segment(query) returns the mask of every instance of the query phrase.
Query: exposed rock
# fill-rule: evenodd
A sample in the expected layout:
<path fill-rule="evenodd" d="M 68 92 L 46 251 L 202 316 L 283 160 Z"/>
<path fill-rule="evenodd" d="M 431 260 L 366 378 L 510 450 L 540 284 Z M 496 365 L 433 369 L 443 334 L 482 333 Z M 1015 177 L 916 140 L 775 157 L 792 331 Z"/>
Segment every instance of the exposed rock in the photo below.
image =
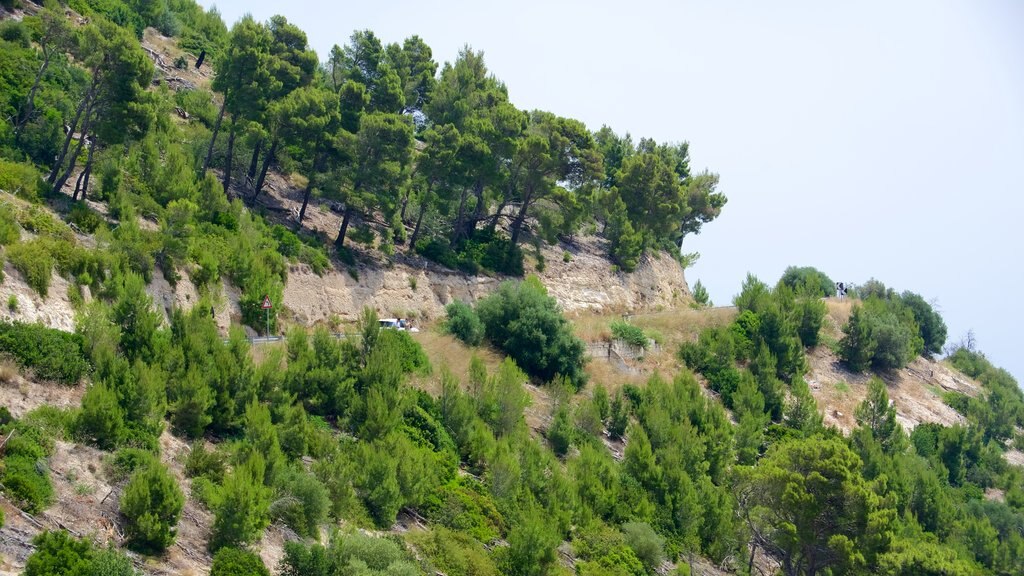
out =
<path fill-rule="evenodd" d="M 383 315 L 417 317 L 428 319 L 443 318 L 445 305 L 455 301 L 473 302 L 491 293 L 504 278 L 499 276 L 469 275 L 422 261 L 418 265 L 402 263 L 387 267 L 361 267 L 356 270 L 358 279 L 345 272 L 332 270 L 319 277 L 306 266 L 292 266 L 284 293 L 284 304 L 298 322 L 306 325 L 329 321 L 333 317 L 346 321 L 355 320 L 366 305 Z M 564 261 L 563 254 L 569 247 L 561 245 L 544 248 L 545 270 L 536 274 L 565 311 L 593 310 L 598 311 L 631 312 L 671 306 L 690 295 L 681 265 L 666 254 L 645 257 L 633 273 L 614 272 L 598 240 L 591 238 L 574 245 L 571 260 Z"/>

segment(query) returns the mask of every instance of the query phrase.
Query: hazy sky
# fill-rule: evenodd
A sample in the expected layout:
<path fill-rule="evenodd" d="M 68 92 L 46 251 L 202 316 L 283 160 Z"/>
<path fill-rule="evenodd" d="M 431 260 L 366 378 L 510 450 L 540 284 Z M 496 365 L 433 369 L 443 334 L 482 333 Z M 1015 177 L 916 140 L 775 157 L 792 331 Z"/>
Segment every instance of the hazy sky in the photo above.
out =
<path fill-rule="evenodd" d="M 584 121 L 593 130 L 606 123 L 618 132 L 665 141 L 689 140 L 693 168 L 716 171 L 729 201 L 721 217 L 685 246 L 702 257 L 687 274 L 691 283 L 701 278 L 717 304 L 729 303 L 748 271 L 773 284 L 788 264 L 817 266 L 837 280 L 859 283 L 874 277 L 899 290 L 909 289 L 937 302 L 955 341 L 972 328 L 982 351 L 1024 383 L 1024 357 L 1019 330 L 1024 321 L 1018 293 L 1024 286 L 1024 1 L 868 1 L 843 3 L 812 1 L 588 2 L 410 2 L 220 1 L 216 4 L 229 25 L 247 12 L 262 21 L 279 12 L 305 30 L 322 59 L 333 44 L 344 44 L 354 29 L 371 29 L 387 43 L 418 34 L 432 47 L 437 61 L 453 61 L 463 44 L 483 51 L 490 70 L 507 84 L 512 102 L 523 109 L 540 108 Z"/>

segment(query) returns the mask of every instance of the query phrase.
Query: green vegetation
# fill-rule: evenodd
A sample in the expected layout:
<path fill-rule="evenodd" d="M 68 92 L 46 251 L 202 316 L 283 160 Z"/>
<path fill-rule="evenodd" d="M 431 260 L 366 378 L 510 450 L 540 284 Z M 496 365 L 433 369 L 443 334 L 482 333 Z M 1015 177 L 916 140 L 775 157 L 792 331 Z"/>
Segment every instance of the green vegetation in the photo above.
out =
<path fill-rule="evenodd" d="M 476 310 L 484 327 L 485 336 L 490 342 L 508 354 L 529 374 L 547 382 L 561 376 L 577 388 L 583 387 L 585 379 L 582 369 L 585 360 L 583 342 L 573 334 L 568 322 L 562 315 L 554 298 L 548 296 L 546 290 L 536 277 L 531 277 L 520 283 L 505 282 L 501 285 L 496 292 L 477 303 Z"/>
<path fill-rule="evenodd" d="M 3 424 L 0 431 L 8 440 L 4 448 L 0 476 L 0 483 L 3 487 L 5 495 L 19 507 L 31 513 L 40 512 L 53 503 L 54 492 L 47 460 L 54 448 L 53 441 L 55 435 L 61 434 L 63 430 L 55 428 L 48 419 L 45 410 L 41 409 L 17 421 L 11 420 Z"/>
<path fill-rule="evenodd" d="M 862 371 L 869 367 L 879 370 L 888 370 L 903 367 L 919 354 L 924 353 L 934 354 L 940 351 L 946 340 L 946 327 L 943 320 L 933 308 L 918 295 L 910 292 L 898 294 L 876 281 L 871 281 L 859 290 L 866 298 L 861 306 L 855 305 L 848 323 L 843 328 L 844 336 L 840 343 L 840 356 L 853 370 Z"/>
<path fill-rule="evenodd" d="M 692 294 L 694 300 L 694 304 L 697 308 L 701 308 L 713 306 L 713 303 L 710 299 L 709 293 L 700 280 L 697 280 L 693 287 Z"/>
<path fill-rule="evenodd" d="M 51 379 L 70 384 L 76 383 L 87 373 L 89 366 L 83 354 L 83 339 L 76 335 L 34 324 L 0 322 L 0 351 L 10 355 L 22 366 L 33 369 L 38 378 Z"/>
<path fill-rule="evenodd" d="M 66 531 L 43 531 L 33 541 L 35 550 L 27 559 L 24 572 L 25 576 L 56 576 L 61 575 L 102 576 L 136 576 L 140 574 L 132 565 L 131 561 L 124 555 L 112 549 L 98 549 L 89 541 L 72 538 Z"/>
<path fill-rule="evenodd" d="M 174 541 L 177 523 L 184 503 L 184 495 L 174 479 L 163 465 L 153 463 L 132 475 L 122 495 L 120 506 L 121 512 L 129 520 L 127 534 L 130 546 L 144 552 L 160 553 Z"/>
<path fill-rule="evenodd" d="M 794 291 L 810 296 L 827 297 L 836 296 L 836 285 L 829 276 L 813 267 L 801 267 L 791 266 L 786 268 L 779 280 L 779 284 L 784 284 Z"/>
<path fill-rule="evenodd" d="M 610 325 L 613 339 L 622 340 L 633 346 L 643 349 L 645 349 L 649 346 L 650 342 L 648 337 L 642 329 L 625 321 L 613 321 Z"/>
<path fill-rule="evenodd" d="M 815 268 L 789 268 L 774 288 L 749 275 L 734 302 L 739 312 L 727 326 L 708 328 L 678 351 L 688 369 L 622 387 L 585 389 L 583 344 L 537 278 L 506 282 L 475 306 L 451 304 L 445 329 L 471 346 L 486 342 L 508 356 L 493 368 L 473 357 L 464 382 L 445 366 L 433 367 L 413 335 L 381 328 L 371 309 L 347 338 L 291 327 L 285 345 L 252 352 L 241 326 L 223 336 L 209 313 L 224 280 L 238 289 L 243 323 L 264 331 L 263 297 L 274 301 L 270 331 L 281 331 L 278 313 L 290 265 L 324 273 L 336 257 L 354 276 L 372 244 L 385 259 L 410 250 L 462 271 L 523 275 L 523 251 L 599 229 L 618 270 L 630 271 L 657 249 L 677 254 L 684 239 L 718 216 L 725 203 L 714 174 L 691 172 L 687 145 L 633 139 L 546 112 L 517 110 L 478 52 L 466 49 L 439 70 L 422 38 L 387 44 L 365 29 L 318 61 L 303 31 L 279 15 L 262 24 L 247 16 L 228 30 L 218 15 L 189 1 L 73 0 L 69 5 L 89 19 L 75 25 L 50 7 L 0 27 L 0 190 L 0 239 L 5 259 L 44 297 L 55 273 L 69 281 L 77 310 L 75 334 L 19 323 L 0 323 L 0 351 L 40 378 L 86 386 L 80 409 L 39 408 L 17 419 L 0 409 L 0 484 L 9 503 L 35 515 L 56 497 L 48 462 L 61 441 L 85 442 L 104 451 L 104 474 L 124 487 L 118 501 L 129 546 L 158 555 L 174 542 L 185 496 L 160 457 L 164 429 L 194 442 L 184 461 L 193 500 L 213 514 L 209 547 L 215 576 L 269 574 L 251 548 L 274 521 L 296 533 L 277 569 L 287 575 L 564 575 L 561 551 L 573 550 L 578 575 L 650 575 L 668 560 L 684 575 L 698 555 L 738 573 L 747 573 L 755 555 L 770 557 L 784 574 L 1018 574 L 1024 572 L 1024 473 L 1002 457 L 1024 423 L 1024 397 L 1013 379 L 968 345 L 951 351 L 949 362 L 984 386 L 978 397 L 947 396 L 966 421 L 951 427 L 922 423 L 908 434 L 899 426 L 884 383 L 874 378 L 848 438 L 825 425 L 806 380 L 806 348 L 817 346 L 833 282 Z M 947 339 L 941 316 L 916 293 L 895 293 L 874 280 L 863 286 L 839 348 L 854 369 L 898 369 L 920 353 L 937 354 Z M 25 574 L 133 575 L 129 559 L 59 531 L 38 535 Z M 154 68 L 137 39 L 151 25 L 192 53 L 206 49 L 213 86 L 178 90 L 152 81 Z M 269 170 L 301 176 L 303 203 L 294 230 L 261 201 Z M 188 275 L 199 293 L 190 310 L 157 311 L 146 285 L 160 276 L 174 284 Z M 327 239 L 302 228 L 310 201 L 341 213 L 338 231 Z M 650 334 L 618 321 L 611 333 L 644 346 Z M 435 374 L 436 396 L 409 385 L 412 374 Z M 390 530 L 399 519 L 423 525 L 408 531 Z M 696 283 L 694 301 L 710 307 L 705 289 Z M 719 397 L 709 397 L 693 369 Z"/>
<path fill-rule="evenodd" d="M 460 340 L 470 346 L 478 346 L 484 338 L 484 327 L 475 310 L 469 305 L 460 301 L 456 301 L 446 306 L 447 319 L 445 325 L 446 330 Z"/>
<path fill-rule="evenodd" d="M 270 576 L 270 573 L 259 556 L 252 552 L 235 548 L 226 547 L 220 549 L 214 556 L 212 567 L 210 572 L 211 576 Z"/>

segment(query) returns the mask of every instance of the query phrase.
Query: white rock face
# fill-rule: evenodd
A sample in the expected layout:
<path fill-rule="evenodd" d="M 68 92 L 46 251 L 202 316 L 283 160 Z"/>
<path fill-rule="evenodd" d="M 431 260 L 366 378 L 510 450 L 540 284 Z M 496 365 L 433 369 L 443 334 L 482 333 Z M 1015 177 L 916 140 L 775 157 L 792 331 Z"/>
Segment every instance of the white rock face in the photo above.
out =
<path fill-rule="evenodd" d="M 386 316 L 432 319 L 442 317 L 446 305 L 456 300 L 473 302 L 491 293 L 504 278 L 488 276 L 470 276 L 425 262 L 419 267 L 399 264 L 386 268 L 358 267 L 358 281 L 345 271 L 331 271 L 319 277 L 305 266 L 293 266 L 284 293 L 284 305 L 299 323 L 314 324 L 336 317 L 342 320 L 355 320 L 366 305 Z M 565 311 L 596 310 L 631 312 L 674 306 L 690 295 L 682 267 L 666 254 L 645 257 L 632 274 L 616 272 L 603 256 L 604 252 L 597 240 L 587 240 L 571 247 L 561 246 L 546 247 L 542 252 L 547 263 L 543 272 L 527 271 L 537 275 Z M 564 251 L 570 251 L 571 259 L 565 263 L 563 256 Z"/>

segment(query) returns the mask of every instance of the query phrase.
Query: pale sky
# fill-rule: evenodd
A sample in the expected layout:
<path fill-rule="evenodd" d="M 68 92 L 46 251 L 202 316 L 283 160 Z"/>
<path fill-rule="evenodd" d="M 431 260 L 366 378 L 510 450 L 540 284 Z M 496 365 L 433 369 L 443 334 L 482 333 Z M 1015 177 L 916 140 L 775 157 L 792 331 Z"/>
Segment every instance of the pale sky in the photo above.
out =
<path fill-rule="evenodd" d="M 872 276 L 899 290 L 909 289 L 937 302 L 954 342 L 972 328 L 982 351 L 1024 383 L 1024 356 L 1019 348 L 1024 320 L 1018 293 L 1024 286 L 1024 175 L 1024 2 L 1014 0 L 807 2 L 783 1 L 630 2 L 527 0 L 506 3 L 443 1 L 347 2 L 222 0 L 215 2 L 229 26 L 247 12 L 262 21 L 279 12 L 304 29 L 322 59 L 333 44 L 344 45 L 355 29 L 371 29 L 386 43 L 418 34 L 430 45 L 438 62 L 452 61 L 465 43 L 483 52 L 490 71 L 507 84 L 512 102 L 522 109 L 544 109 L 585 122 L 593 130 L 606 123 L 618 132 L 665 141 L 689 141 L 693 168 L 717 172 L 729 201 L 721 216 L 683 248 L 702 253 L 699 262 L 686 273 L 691 284 L 702 279 L 716 304 L 729 304 L 748 271 L 773 284 L 787 265 L 813 265 L 839 280 L 861 284 Z"/>

